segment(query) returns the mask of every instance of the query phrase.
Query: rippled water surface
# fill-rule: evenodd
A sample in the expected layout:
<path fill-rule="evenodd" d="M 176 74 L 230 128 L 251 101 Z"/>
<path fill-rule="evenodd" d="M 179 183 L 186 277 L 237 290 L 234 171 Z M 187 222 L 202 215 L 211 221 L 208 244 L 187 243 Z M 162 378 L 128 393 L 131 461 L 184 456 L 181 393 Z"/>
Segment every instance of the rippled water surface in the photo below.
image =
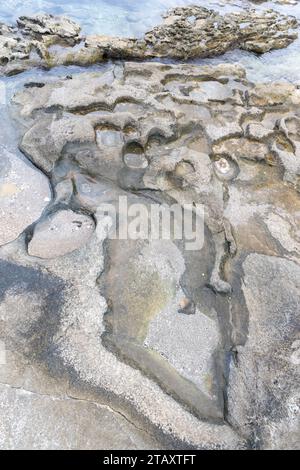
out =
<path fill-rule="evenodd" d="M 0 3 L 0 20 L 9 23 L 14 23 L 17 17 L 26 14 L 35 14 L 39 12 L 46 12 L 56 14 L 64 14 L 72 18 L 82 25 L 84 33 L 89 34 L 96 33 L 108 35 L 129 36 L 139 36 L 161 21 L 161 15 L 170 7 L 195 4 L 212 8 L 222 13 L 249 7 L 254 5 L 246 0 L 211 0 L 205 1 L 199 0 L 69 0 L 7 0 Z M 199 63 L 238 62 L 246 67 L 249 79 L 257 81 L 277 80 L 300 81 L 300 39 L 285 49 L 273 51 L 262 56 L 240 51 L 233 51 L 217 58 L 196 62 Z M 274 2 L 266 2 L 256 8 L 264 9 L 271 7 L 283 13 L 296 15 L 300 21 L 300 2 L 295 6 L 285 6 L 279 5 Z"/>

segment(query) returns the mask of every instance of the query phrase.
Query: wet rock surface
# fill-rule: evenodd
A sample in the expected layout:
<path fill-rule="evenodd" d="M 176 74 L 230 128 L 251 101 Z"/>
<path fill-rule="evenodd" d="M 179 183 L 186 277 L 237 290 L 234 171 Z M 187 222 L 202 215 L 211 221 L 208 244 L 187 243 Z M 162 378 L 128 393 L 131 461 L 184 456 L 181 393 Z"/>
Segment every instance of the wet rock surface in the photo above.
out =
<path fill-rule="evenodd" d="M 1 249 L 1 256 L 19 276 L 26 269 L 45 271 L 62 287 L 55 316 L 51 321 L 38 290 L 7 291 L 2 304 L 7 311 L 14 311 L 15 302 L 24 302 L 24 308 L 15 310 L 14 317 L 26 334 L 18 337 L 7 315 L 3 319 L 21 358 L 39 373 L 49 376 L 49 392 L 66 387 L 70 396 L 82 400 L 78 410 L 99 404 L 111 407 L 109 414 L 121 408 L 130 421 L 150 435 L 143 445 L 190 446 L 197 448 L 222 448 L 295 446 L 296 417 L 288 418 L 288 404 L 277 407 L 277 385 L 263 372 L 269 363 L 291 384 L 291 401 L 295 402 L 295 375 L 289 373 L 297 361 L 297 294 L 299 245 L 297 226 L 299 214 L 298 127 L 298 86 L 280 84 L 268 89 L 248 82 L 243 68 L 226 64 L 210 67 L 148 63 L 126 63 L 107 67 L 107 71 L 81 73 L 35 87 L 25 86 L 13 98 L 14 114 L 23 130 L 20 148 L 33 163 L 47 173 L 54 189 L 54 199 L 47 212 L 26 237 Z M 110 203 L 121 213 L 120 200 L 126 196 L 127 205 L 142 204 L 150 223 L 151 204 L 200 204 L 204 206 L 204 230 L 202 250 L 186 250 L 187 239 L 178 240 L 172 231 L 169 239 L 112 239 L 108 237 L 108 217 L 101 204 Z M 278 346 L 290 340 L 291 367 L 280 368 L 273 353 L 276 334 L 280 335 Z M 32 328 L 44 323 L 49 332 L 46 342 L 25 340 Z M 37 383 L 29 375 L 32 409 L 50 406 L 35 396 Z M 19 373 L 8 368 L 5 383 L 15 386 Z M 251 400 L 246 398 L 258 385 L 263 379 L 263 390 Z M 274 410 L 271 419 L 264 403 L 272 399 Z M 64 406 L 67 414 L 75 404 L 58 402 L 55 406 Z M 21 399 L 4 388 L 10 402 Z M 22 319 L 22 311 L 32 311 L 31 316 Z M 93 447 L 93 441 L 74 445 Z M 290 293 L 285 293 L 284 282 L 288 282 Z M 257 417 L 254 423 L 249 419 L 255 412 Z M 259 328 L 261 341 L 253 328 Z M 5 416 L 5 423 L 16 418 Z M 28 441 L 15 445 L 27 447 Z M 254 372 L 261 369 L 262 379 Z M 282 433 L 290 435 L 291 439 L 281 437 Z"/>
<path fill-rule="evenodd" d="M 48 14 L 41 14 L 34 17 L 29 17 L 23 16 L 18 19 L 17 22 L 19 29 L 26 35 L 34 37 L 42 37 L 44 40 L 47 36 L 51 40 L 59 38 L 77 40 L 81 29 L 79 25 L 69 19 L 69 18 L 61 16 L 55 16 Z"/>
<path fill-rule="evenodd" d="M 0 45 L 0 62 L 3 73 L 8 75 L 18 73 L 34 66 L 52 67 L 58 65 L 88 65 L 111 59 L 138 59 L 163 58 L 184 59 L 212 57 L 237 48 L 259 54 L 286 47 L 299 37 L 297 33 L 298 21 L 292 16 L 284 15 L 272 10 L 258 11 L 250 9 L 223 15 L 200 6 L 174 8 L 164 15 L 162 24 L 145 34 L 143 39 L 94 35 L 80 38 L 80 26 L 65 17 L 41 14 L 34 17 L 20 17 L 17 21 L 17 28 L 1 24 Z"/>
<path fill-rule="evenodd" d="M 274 449 L 299 447 L 299 277 L 300 236 L 299 231 L 300 124 L 298 83 L 255 84 L 248 81 L 244 69 L 238 65 L 204 66 L 147 62 L 110 63 L 103 70 L 69 73 L 59 79 L 27 81 L 12 97 L 11 112 L 18 130 L 20 152 L 0 147 L 0 348 L 0 426 L 0 448 L 85 449 Z M 69 20 L 42 15 L 37 19 L 25 17 L 18 20 L 31 55 L 33 44 L 39 43 L 41 65 L 50 53 L 64 61 L 62 53 L 50 47 L 73 49 L 67 63 L 75 62 L 82 53 L 86 62 L 110 57 L 185 57 L 189 54 L 216 54 L 225 48 L 240 47 L 258 52 L 286 46 L 293 39 L 294 20 L 269 12 L 262 15 L 251 12 L 221 16 L 200 7 L 173 9 L 165 18 L 165 22 L 140 40 L 88 38 L 79 45 L 79 28 Z M 151 237 L 153 205 L 165 216 L 176 204 L 193 212 L 202 207 L 194 221 L 201 246 L 192 246 L 188 232 L 179 237 L 176 222 L 166 237 Z M 128 209 L 133 217 L 139 206 L 145 214 L 136 237 L 127 237 L 128 221 L 122 217 Z M 17 31 L 2 25 L 1 30 L 3 35 L 13 37 Z M 16 66 L 12 55 L 5 67 Z M 110 236 L 116 230 L 126 236 Z"/>
<path fill-rule="evenodd" d="M 298 448 L 299 442 L 299 360 L 295 359 L 297 355 L 299 332 L 299 283 L 300 277 L 299 264 L 283 258 L 254 254 L 249 254 L 242 265 L 245 274 L 243 290 L 249 314 L 249 335 L 245 346 L 238 348 L 238 364 L 232 365 L 229 392 L 229 398 L 230 408 L 229 417 L 236 422 L 244 423 L 243 432 L 249 435 L 257 447 L 263 447 L 269 449 L 289 449 Z M 256 425 L 251 427 L 250 416 Z M 253 396 L 253 387 L 257 390 Z M 235 402 L 235 396 L 241 397 Z"/>
<path fill-rule="evenodd" d="M 23 160 L 2 147 L 0 149 L 0 246 L 13 241 L 29 226 L 38 220 L 48 205 L 52 197 L 50 187 L 47 178 L 40 172 Z"/>

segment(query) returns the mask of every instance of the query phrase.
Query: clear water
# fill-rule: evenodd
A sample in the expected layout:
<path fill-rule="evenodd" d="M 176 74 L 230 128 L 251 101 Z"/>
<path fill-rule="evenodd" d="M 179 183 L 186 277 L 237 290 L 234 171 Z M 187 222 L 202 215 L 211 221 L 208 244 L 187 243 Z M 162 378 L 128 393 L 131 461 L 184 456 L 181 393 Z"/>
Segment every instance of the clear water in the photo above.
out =
<path fill-rule="evenodd" d="M 85 34 L 97 34 L 140 37 L 148 30 L 161 21 L 161 15 L 169 8 L 177 6 L 195 4 L 212 8 L 222 13 L 254 5 L 246 0 L 141 0 L 3 0 L 0 5 L 0 21 L 13 24 L 18 16 L 35 14 L 39 12 L 46 12 L 56 14 L 65 14 L 80 23 Z M 258 56 L 254 54 L 240 51 L 233 51 L 217 58 L 196 62 L 203 63 L 238 62 L 246 67 L 249 79 L 256 81 L 285 80 L 290 81 L 300 81 L 300 39 L 287 48 Z M 300 19 L 300 2 L 295 6 L 283 6 L 270 1 L 255 7 L 260 9 L 273 8 L 287 14 L 292 14 Z"/>
<path fill-rule="evenodd" d="M 17 17 L 25 14 L 30 15 L 40 12 L 45 12 L 55 14 L 65 14 L 81 24 L 84 32 L 88 34 L 94 33 L 123 36 L 140 36 L 150 28 L 159 23 L 161 19 L 161 15 L 167 10 L 172 7 L 196 4 L 214 8 L 223 11 L 235 9 L 240 5 L 249 3 L 246 1 L 226 2 L 222 1 L 180 0 L 27 0 L 23 1 L 17 0 L 5 0 L 0 7 L 0 20 L 13 23 Z"/>

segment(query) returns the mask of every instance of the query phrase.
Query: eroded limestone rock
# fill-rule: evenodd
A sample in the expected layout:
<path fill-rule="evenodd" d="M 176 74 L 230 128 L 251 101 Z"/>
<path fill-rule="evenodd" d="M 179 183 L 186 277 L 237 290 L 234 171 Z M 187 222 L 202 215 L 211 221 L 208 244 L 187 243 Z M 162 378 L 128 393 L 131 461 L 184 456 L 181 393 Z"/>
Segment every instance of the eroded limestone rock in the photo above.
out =
<path fill-rule="evenodd" d="M 298 169 L 299 112 L 297 101 L 298 87 L 290 84 L 252 86 L 241 67 L 227 64 L 210 67 L 148 63 L 126 63 L 108 66 L 105 72 L 81 73 L 37 86 L 26 85 L 13 99 L 16 114 L 24 127 L 20 147 L 32 161 L 47 173 L 54 187 L 56 198 L 49 218 L 39 221 L 29 247 L 38 240 L 40 228 L 46 223 L 47 245 L 42 251 L 75 243 L 64 232 L 59 239 L 53 230 L 49 239 L 49 220 L 63 212 L 94 214 L 98 225 L 86 242 L 64 257 L 41 259 L 28 256 L 21 241 L 0 250 L 1 258 L 13 259 L 18 272 L 25 265 L 35 266 L 63 280 L 63 297 L 59 299 L 54 322 L 36 291 L 26 298 L 26 317 L 15 307 L 17 300 L 5 290 L 5 309 L 16 314 L 5 329 L 19 345 L 21 357 L 28 346 L 33 370 L 46 364 L 55 380 L 62 386 L 58 372 L 71 382 L 72 397 L 99 402 L 104 396 L 143 430 L 147 427 L 162 445 L 180 446 L 184 443 L 196 448 L 238 448 L 246 446 L 267 448 L 284 444 L 283 432 L 288 431 L 291 446 L 296 446 L 294 413 L 297 397 L 291 384 L 297 377 L 290 369 L 298 365 L 297 321 L 299 244 L 298 222 L 299 218 Z M 202 250 L 185 250 L 185 240 L 177 240 L 172 232 L 168 240 L 130 239 L 108 239 L 108 217 L 99 206 L 108 202 L 116 205 L 125 195 L 129 204 L 141 203 L 146 210 L 154 203 L 169 208 L 174 203 L 204 206 L 204 234 Z M 285 404 L 281 392 L 273 389 L 270 364 L 291 392 Z M 39 339 L 39 321 L 52 333 L 43 341 Z M 267 404 L 274 394 L 273 413 L 269 419 Z M 290 355 L 283 358 L 275 351 L 290 348 Z M 15 323 L 30 339 L 15 331 Z M 289 357 L 290 362 L 287 367 L 279 365 Z M 256 385 L 261 386 L 261 393 L 255 394 Z"/>
<path fill-rule="evenodd" d="M 45 14 L 41 14 L 34 17 L 20 17 L 17 21 L 17 27 L 13 27 L 0 24 L 0 65 L 2 66 L 3 72 L 9 75 L 21 72 L 31 67 L 45 64 L 45 60 L 49 60 L 48 47 L 57 44 L 63 44 L 68 47 L 73 46 L 79 41 L 80 26 L 64 16 L 56 16 Z"/>
<path fill-rule="evenodd" d="M 6 385 L 0 385 L 0 402 L 8 405 L 1 413 L 1 432 L 0 445 L 2 449 L 11 450 L 15 449 L 26 450 L 66 450 L 79 449 L 86 450 L 129 449 L 147 449 L 160 448 L 155 440 L 143 432 L 139 432 L 135 426 L 129 423 L 121 415 L 105 406 L 88 401 L 82 401 L 70 398 L 42 395 L 22 389 L 15 389 Z M 14 422 L 19 422 L 19 433 L 14 432 Z M 38 438 L 35 429 L 39 429 Z"/>
<path fill-rule="evenodd" d="M 81 30 L 80 26 L 68 18 L 63 16 L 55 16 L 48 14 L 40 14 L 33 17 L 23 16 L 17 19 L 17 23 L 21 31 L 25 34 L 34 37 L 49 37 L 52 41 L 54 37 L 77 40 Z"/>
<path fill-rule="evenodd" d="M 52 273 L 46 272 L 38 268 L 26 267 L 5 261 L 1 252 L 0 269 L 1 280 L 0 293 L 0 323 L 1 327 L 0 340 L 5 344 L 6 354 L 6 362 L 0 366 L 0 408 L 1 422 L 0 445 L 1 449 L 94 449 L 121 448 L 126 449 L 159 448 L 157 439 L 144 430 L 140 429 L 125 416 L 120 414 L 118 408 L 114 409 L 105 401 L 99 401 L 99 397 L 79 396 L 68 379 L 64 377 L 63 367 L 55 365 L 57 357 L 52 356 L 54 343 L 52 342 L 59 322 L 59 313 L 67 302 L 68 281 Z M 48 366 L 41 365 L 45 359 Z M 42 329 L 37 328 L 39 323 L 43 325 Z M 16 433 L 16 423 L 20 431 Z"/>
<path fill-rule="evenodd" d="M 3 26 L 3 35 L 0 42 L 0 61 L 3 66 L 3 72 L 9 74 L 17 73 L 21 70 L 39 65 L 49 67 L 72 64 L 87 65 L 110 59 L 127 59 L 170 58 L 181 59 L 211 57 L 222 54 L 235 48 L 239 48 L 261 54 L 272 50 L 286 47 L 297 38 L 297 21 L 294 17 L 283 15 L 272 10 L 261 11 L 249 10 L 223 15 L 200 6 L 174 8 L 164 15 L 163 23 L 145 34 L 144 39 L 114 37 L 95 35 L 84 38 L 79 38 L 80 26 L 67 18 L 43 14 L 32 17 L 22 17 L 17 20 L 19 30 Z M 36 54 L 29 54 L 32 50 Z"/>

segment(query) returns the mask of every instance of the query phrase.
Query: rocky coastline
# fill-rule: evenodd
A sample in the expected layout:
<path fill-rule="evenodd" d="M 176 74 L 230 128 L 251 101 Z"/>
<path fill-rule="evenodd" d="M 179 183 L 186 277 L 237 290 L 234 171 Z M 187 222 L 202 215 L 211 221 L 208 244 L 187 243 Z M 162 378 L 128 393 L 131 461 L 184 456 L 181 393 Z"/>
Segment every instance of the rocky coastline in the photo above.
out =
<path fill-rule="evenodd" d="M 300 255 L 299 217 L 300 213 L 300 83 L 252 83 L 239 64 L 198 65 L 187 63 L 188 59 L 213 57 L 235 48 L 261 54 L 290 45 L 298 36 L 298 19 L 271 10 L 221 14 L 206 8 L 193 6 L 171 9 L 160 24 L 141 39 L 81 35 L 81 27 L 68 18 L 45 15 L 19 18 L 15 27 L 0 24 L 0 73 L 7 78 L 35 68 L 49 69 L 58 65 L 82 65 L 85 69 L 56 78 L 26 81 L 14 94 L 8 107 L 20 140 L 15 151 L 0 143 L 0 345 L 5 343 L 6 360 L 0 367 L 0 442 L 0 448 L 245 449 L 295 449 L 299 447 Z M 106 228 L 107 221 L 99 207 L 104 203 L 116 204 L 124 196 L 130 204 L 169 206 L 191 204 L 204 206 L 204 237 L 202 250 L 189 252 L 175 236 L 168 240 L 109 240 Z M 89 70 L 89 65 L 105 63 L 104 70 Z M 173 59 L 174 63 L 161 63 L 159 59 Z"/>

